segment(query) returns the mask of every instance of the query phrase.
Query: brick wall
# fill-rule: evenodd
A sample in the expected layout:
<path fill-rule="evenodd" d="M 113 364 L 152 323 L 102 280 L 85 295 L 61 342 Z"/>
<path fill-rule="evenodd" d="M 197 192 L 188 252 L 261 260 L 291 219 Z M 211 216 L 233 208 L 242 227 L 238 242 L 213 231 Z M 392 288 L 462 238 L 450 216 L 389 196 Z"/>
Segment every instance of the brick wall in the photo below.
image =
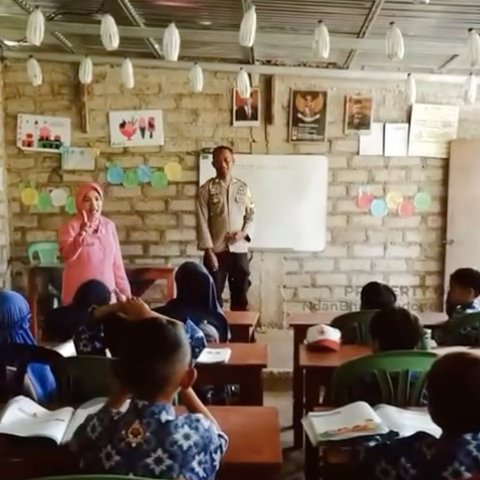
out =
<path fill-rule="evenodd" d="M 224 73 L 207 74 L 204 94 L 189 94 L 186 72 L 155 69 L 136 69 L 136 88 L 126 92 L 119 86 L 119 68 L 97 67 L 89 103 L 91 127 L 89 135 L 80 131 L 79 111 L 75 97 L 75 65 L 43 64 L 45 84 L 36 90 L 28 84 L 23 63 L 12 63 L 4 71 L 5 130 L 8 173 L 9 208 L 12 214 L 12 247 L 16 284 L 25 284 L 26 245 L 31 241 L 55 239 L 57 227 L 64 218 L 56 211 L 42 213 L 21 204 L 19 182 L 34 179 L 38 187 L 72 185 L 93 178 L 103 182 L 105 163 L 111 159 L 127 168 L 145 162 L 156 168 L 174 159 L 184 167 L 184 180 L 161 191 L 144 186 L 137 189 L 111 188 L 104 211 L 117 225 L 124 255 L 129 263 L 167 262 L 176 265 L 187 258 L 197 258 L 194 209 L 199 150 L 225 142 L 241 153 L 325 153 L 329 159 L 328 246 L 324 252 L 317 254 L 254 253 L 252 264 L 251 304 L 261 310 L 264 323 L 282 325 L 285 313 L 310 309 L 343 310 L 356 308 L 359 288 L 370 280 L 386 281 L 395 287 L 402 303 L 414 309 L 433 309 L 441 306 L 444 252 L 442 242 L 445 227 L 447 160 L 419 158 L 358 157 L 358 139 L 343 135 L 344 94 L 359 92 L 373 94 L 375 101 L 375 121 L 406 122 L 408 113 L 404 103 L 402 82 L 327 80 L 281 76 L 276 78 L 274 112 L 275 124 L 252 128 L 231 128 L 231 91 L 235 76 Z M 59 156 L 23 153 L 14 146 L 17 113 L 65 115 L 72 118 L 74 145 L 98 147 L 101 152 L 95 173 L 61 173 Z M 300 145 L 287 143 L 287 116 L 290 87 L 329 89 L 328 143 L 319 145 Z M 164 148 L 113 149 L 109 147 L 107 113 L 111 109 L 133 109 L 138 108 L 163 108 L 167 143 Z M 390 215 L 383 219 L 377 219 L 357 209 L 354 200 L 358 187 L 369 183 L 374 194 L 382 195 L 391 189 L 410 196 L 421 189 L 432 194 L 433 204 L 428 213 L 403 219 Z M 419 84 L 418 98 L 420 102 L 445 103 L 460 102 L 461 87 L 442 84 Z M 480 137 L 479 107 L 461 107 L 460 138 Z"/>

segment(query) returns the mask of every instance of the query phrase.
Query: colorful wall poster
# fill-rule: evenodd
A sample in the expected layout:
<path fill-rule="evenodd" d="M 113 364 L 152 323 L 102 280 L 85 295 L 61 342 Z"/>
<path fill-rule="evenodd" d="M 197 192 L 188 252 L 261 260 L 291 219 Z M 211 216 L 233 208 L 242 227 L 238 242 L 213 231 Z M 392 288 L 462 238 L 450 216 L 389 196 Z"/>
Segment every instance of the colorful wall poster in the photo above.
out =
<path fill-rule="evenodd" d="M 163 115 L 161 110 L 140 110 L 138 111 L 113 111 L 109 112 L 110 143 L 112 147 L 159 146 L 164 145 Z"/>
<path fill-rule="evenodd" d="M 324 91 L 308 90 L 310 91 L 291 90 L 289 118 L 289 142 L 322 142 L 326 141 L 327 116 L 327 103 L 328 93 Z"/>
<path fill-rule="evenodd" d="M 17 118 L 17 147 L 26 151 L 39 151 L 60 153 L 63 147 L 70 146 L 71 140 L 71 118 L 36 115 L 19 114 Z"/>

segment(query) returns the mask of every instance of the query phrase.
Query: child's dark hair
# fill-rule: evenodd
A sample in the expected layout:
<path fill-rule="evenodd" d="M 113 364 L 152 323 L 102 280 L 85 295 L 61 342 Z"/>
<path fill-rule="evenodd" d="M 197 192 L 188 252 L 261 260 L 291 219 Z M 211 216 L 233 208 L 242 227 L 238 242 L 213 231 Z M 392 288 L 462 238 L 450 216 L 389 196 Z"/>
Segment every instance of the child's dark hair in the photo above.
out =
<path fill-rule="evenodd" d="M 472 268 L 462 268 L 455 271 L 450 277 L 450 282 L 460 287 L 467 289 L 472 289 L 474 292 L 477 298 L 480 294 L 480 271 Z"/>
<path fill-rule="evenodd" d="M 361 289 L 361 310 L 380 310 L 392 307 L 396 304 L 397 298 L 395 292 L 387 285 L 377 282 L 369 282 Z"/>
<path fill-rule="evenodd" d="M 102 282 L 98 280 L 93 279 L 85 282 L 76 290 L 72 301 L 72 305 L 75 309 L 82 310 L 87 310 L 94 306 L 101 306 L 108 305 L 111 301 L 111 292 L 107 286 Z"/>
<path fill-rule="evenodd" d="M 168 387 L 173 375 L 182 364 L 188 366 L 191 356 L 190 347 L 184 331 L 183 324 L 158 318 L 151 318 L 142 320 L 127 322 L 123 329 L 118 348 L 118 356 L 114 364 L 114 373 L 118 380 L 137 398 L 151 401 Z"/>
<path fill-rule="evenodd" d="M 423 330 L 417 317 L 404 308 L 398 307 L 392 307 L 377 312 L 372 318 L 370 322 L 370 332 L 371 340 L 376 342 L 380 351 L 409 350 L 415 349 L 421 341 Z"/>
<path fill-rule="evenodd" d="M 215 147 L 212 153 L 212 157 L 214 161 L 216 158 L 221 152 L 225 150 L 229 152 L 233 157 L 234 153 L 231 147 L 229 147 L 224 145 L 220 145 L 220 146 Z"/>
<path fill-rule="evenodd" d="M 445 355 L 436 361 L 429 372 L 427 378 L 428 409 L 433 420 L 447 435 L 452 434 L 456 435 L 468 433 L 480 433 L 480 356 L 467 352 L 458 352 Z"/>

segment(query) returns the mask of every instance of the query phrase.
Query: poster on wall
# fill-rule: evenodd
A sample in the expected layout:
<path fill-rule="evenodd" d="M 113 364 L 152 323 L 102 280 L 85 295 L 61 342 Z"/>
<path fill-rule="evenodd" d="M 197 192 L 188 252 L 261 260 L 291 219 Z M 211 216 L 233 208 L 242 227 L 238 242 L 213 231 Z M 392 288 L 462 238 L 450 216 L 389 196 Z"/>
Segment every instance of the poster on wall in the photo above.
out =
<path fill-rule="evenodd" d="M 327 116 L 327 105 L 328 95 L 326 91 L 306 90 L 291 90 L 290 97 L 289 126 L 289 142 L 322 142 L 326 141 Z"/>
<path fill-rule="evenodd" d="M 409 144 L 409 156 L 431 157 L 438 158 L 449 158 L 449 146 L 451 141 L 457 138 L 459 117 L 459 107 L 455 105 L 446 105 L 414 104 L 412 108 Z"/>
<path fill-rule="evenodd" d="M 76 171 L 74 170 L 95 171 L 95 160 L 99 150 L 92 148 L 68 147 L 64 147 L 61 152 L 62 154 L 62 169 L 65 170 Z"/>
<path fill-rule="evenodd" d="M 237 89 L 234 89 L 233 96 L 233 126 L 238 127 L 254 127 L 260 125 L 261 103 L 260 90 L 259 88 L 253 88 L 250 97 L 245 99 L 241 97 Z"/>
<path fill-rule="evenodd" d="M 164 144 L 163 118 L 161 110 L 140 110 L 138 111 L 113 111 L 109 112 L 110 143 L 112 147 L 160 146 Z"/>
<path fill-rule="evenodd" d="M 36 115 L 19 114 L 17 118 L 17 139 L 16 141 L 17 147 L 25 151 L 33 151 L 61 153 L 61 148 L 70 146 L 71 140 L 71 118 Z"/>
<path fill-rule="evenodd" d="M 345 133 L 348 134 L 353 132 L 366 133 L 371 131 L 371 127 L 373 115 L 373 99 L 371 96 L 355 95 L 347 95 L 345 98 Z"/>

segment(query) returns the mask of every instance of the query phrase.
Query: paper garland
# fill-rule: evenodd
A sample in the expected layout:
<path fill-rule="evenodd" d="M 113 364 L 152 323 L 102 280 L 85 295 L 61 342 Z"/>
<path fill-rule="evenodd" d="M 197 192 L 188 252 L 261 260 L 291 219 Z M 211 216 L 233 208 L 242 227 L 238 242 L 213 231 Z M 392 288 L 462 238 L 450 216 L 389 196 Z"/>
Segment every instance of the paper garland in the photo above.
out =
<path fill-rule="evenodd" d="M 27 182 L 20 184 L 21 192 L 20 197 L 23 204 L 29 207 L 35 207 L 42 212 L 49 212 L 52 208 L 65 207 L 66 213 L 76 213 L 76 207 L 73 211 L 72 204 L 75 208 L 75 199 L 70 194 L 70 190 L 62 187 L 48 188 L 39 192 L 35 186 L 35 182 Z"/>

